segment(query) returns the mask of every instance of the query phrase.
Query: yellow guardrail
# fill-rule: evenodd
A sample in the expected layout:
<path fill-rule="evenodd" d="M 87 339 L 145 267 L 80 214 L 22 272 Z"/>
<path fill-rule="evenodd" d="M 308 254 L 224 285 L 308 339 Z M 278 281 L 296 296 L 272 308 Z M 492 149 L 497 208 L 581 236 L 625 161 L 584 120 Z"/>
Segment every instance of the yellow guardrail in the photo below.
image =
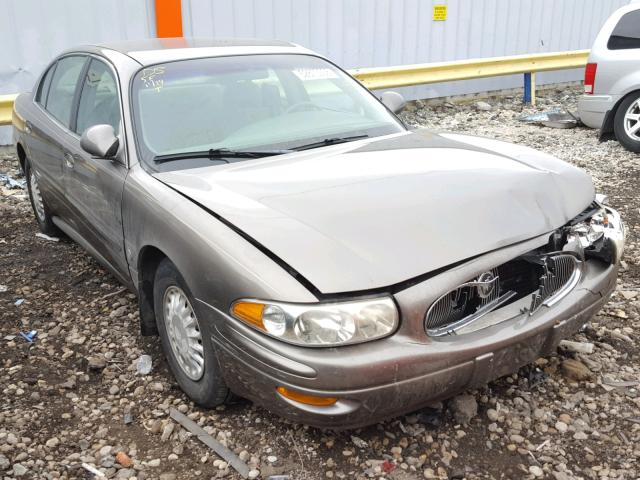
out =
<path fill-rule="evenodd" d="M 410 65 L 391 67 L 367 68 L 351 70 L 350 73 L 363 83 L 368 89 L 378 89 L 393 88 L 433 83 L 517 74 L 567 69 L 585 67 L 590 50 L 571 51 L 475 59 L 447 62 Z"/>
<path fill-rule="evenodd" d="M 456 61 L 387 67 L 355 69 L 349 72 L 368 88 L 373 90 L 470 79 L 517 74 L 525 74 L 525 103 L 535 103 L 535 73 L 540 72 L 585 67 L 590 50 L 571 51 L 475 59 Z M 17 95 L 0 95 L 0 125 L 11 125 L 13 104 Z"/>
<path fill-rule="evenodd" d="M 13 103 L 18 94 L 12 94 L 8 95 L 0 95 L 0 125 L 10 125 L 12 121 L 12 117 Z"/>

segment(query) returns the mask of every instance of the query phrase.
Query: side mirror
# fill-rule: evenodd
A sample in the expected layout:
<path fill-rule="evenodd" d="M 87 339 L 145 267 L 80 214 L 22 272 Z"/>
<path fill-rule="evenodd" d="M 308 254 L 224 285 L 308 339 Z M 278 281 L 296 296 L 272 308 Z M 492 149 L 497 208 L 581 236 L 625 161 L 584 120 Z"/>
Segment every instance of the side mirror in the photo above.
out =
<path fill-rule="evenodd" d="M 85 130 L 81 137 L 80 144 L 83 150 L 95 157 L 104 158 L 113 158 L 117 152 L 119 145 L 119 141 L 112 126 L 105 124 L 101 124 L 92 126 Z"/>
<path fill-rule="evenodd" d="M 404 98 L 400 93 L 393 91 L 385 91 L 380 97 L 381 102 L 391 111 L 397 114 L 401 112 L 405 108 L 406 102 Z"/>

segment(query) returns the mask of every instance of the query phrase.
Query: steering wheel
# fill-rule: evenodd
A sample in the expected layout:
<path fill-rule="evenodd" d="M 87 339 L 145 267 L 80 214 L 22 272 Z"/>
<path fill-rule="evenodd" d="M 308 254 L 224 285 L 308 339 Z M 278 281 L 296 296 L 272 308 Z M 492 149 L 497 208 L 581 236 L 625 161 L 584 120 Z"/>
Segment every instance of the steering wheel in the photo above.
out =
<path fill-rule="evenodd" d="M 284 113 L 287 114 L 296 112 L 300 111 L 311 110 L 322 110 L 322 108 L 310 101 L 303 101 L 292 105 L 287 108 Z"/>

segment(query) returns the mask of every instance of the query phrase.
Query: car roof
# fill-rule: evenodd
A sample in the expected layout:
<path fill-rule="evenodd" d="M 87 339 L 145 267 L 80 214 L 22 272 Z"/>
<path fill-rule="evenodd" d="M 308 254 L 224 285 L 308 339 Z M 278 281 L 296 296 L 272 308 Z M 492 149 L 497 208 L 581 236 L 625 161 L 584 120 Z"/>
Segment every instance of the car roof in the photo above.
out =
<path fill-rule="evenodd" d="M 87 45 L 80 48 L 87 51 L 104 50 L 112 50 L 128 56 L 143 65 L 194 58 L 218 56 L 276 53 L 313 53 L 295 44 L 284 41 L 246 38 L 180 38 L 153 38 L 138 40 L 129 40 L 110 43 Z"/>

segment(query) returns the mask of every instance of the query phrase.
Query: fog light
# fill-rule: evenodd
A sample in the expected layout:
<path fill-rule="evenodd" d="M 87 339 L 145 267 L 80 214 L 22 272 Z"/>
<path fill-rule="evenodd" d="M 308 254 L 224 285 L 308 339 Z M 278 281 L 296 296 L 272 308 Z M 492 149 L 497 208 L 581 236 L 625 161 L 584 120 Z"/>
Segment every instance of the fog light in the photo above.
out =
<path fill-rule="evenodd" d="M 334 404 L 337 402 L 337 398 L 333 397 L 323 397 L 311 395 L 293 391 L 286 388 L 282 386 L 277 387 L 277 392 L 284 397 L 291 400 L 301 403 L 314 406 L 329 406 Z"/>

